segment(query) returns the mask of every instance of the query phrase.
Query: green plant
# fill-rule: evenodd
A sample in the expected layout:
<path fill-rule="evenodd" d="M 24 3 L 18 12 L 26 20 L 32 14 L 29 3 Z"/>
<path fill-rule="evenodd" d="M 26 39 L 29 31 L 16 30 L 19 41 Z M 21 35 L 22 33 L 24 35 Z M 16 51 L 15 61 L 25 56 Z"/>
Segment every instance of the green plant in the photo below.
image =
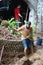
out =
<path fill-rule="evenodd" d="M 21 36 L 21 33 L 19 32 L 15 32 L 17 31 L 12 30 L 12 27 L 17 28 L 17 24 L 20 23 L 14 20 L 13 19 L 15 18 L 10 18 L 12 19 L 8 20 L 8 25 L 9 23 L 8 29 L 8 31 L 9 29 L 12 34 L 16 34 L 17 36 L 17 34 Z"/>

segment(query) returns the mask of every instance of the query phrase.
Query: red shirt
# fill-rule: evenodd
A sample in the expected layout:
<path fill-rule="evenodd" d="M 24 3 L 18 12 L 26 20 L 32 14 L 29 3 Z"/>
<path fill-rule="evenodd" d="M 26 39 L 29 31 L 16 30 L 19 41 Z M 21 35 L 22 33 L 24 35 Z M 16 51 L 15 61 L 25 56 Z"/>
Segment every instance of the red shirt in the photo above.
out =
<path fill-rule="evenodd" d="M 14 11 L 14 18 L 17 20 L 21 19 L 19 18 L 21 17 L 17 14 L 20 14 L 20 8 L 15 8 Z"/>

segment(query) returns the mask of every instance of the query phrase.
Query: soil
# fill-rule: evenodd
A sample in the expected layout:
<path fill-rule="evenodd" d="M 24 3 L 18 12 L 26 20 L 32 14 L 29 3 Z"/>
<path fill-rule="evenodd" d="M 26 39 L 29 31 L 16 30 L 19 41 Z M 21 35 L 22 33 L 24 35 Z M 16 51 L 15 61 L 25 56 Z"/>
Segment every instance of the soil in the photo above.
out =
<path fill-rule="evenodd" d="M 21 39 L 19 35 L 13 34 L 15 35 L 11 34 L 11 32 L 4 26 L 0 26 L 0 39 L 4 39 L 11 40 L 20 40 Z"/>
<path fill-rule="evenodd" d="M 13 63 L 15 62 L 8 64 L 11 65 L 43 65 L 43 46 L 39 46 L 36 48 L 36 52 L 35 53 L 30 55 L 26 58 L 25 56 L 20 59 L 16 62 L 15 63 L 15 64 Z"/>
<path fill-rule="evenodd" d="M 31 54 L 27 57 L 25 57 L 23 52 L 17 53 L 19 52 L 15 52 L 15 53 L 9 51 L 9 52 L 4 51 L 2 58 L 1 65 L 43 65 L 43 46 L 39 46 L 36 48 L 36 52 L 32 54 Z"/>

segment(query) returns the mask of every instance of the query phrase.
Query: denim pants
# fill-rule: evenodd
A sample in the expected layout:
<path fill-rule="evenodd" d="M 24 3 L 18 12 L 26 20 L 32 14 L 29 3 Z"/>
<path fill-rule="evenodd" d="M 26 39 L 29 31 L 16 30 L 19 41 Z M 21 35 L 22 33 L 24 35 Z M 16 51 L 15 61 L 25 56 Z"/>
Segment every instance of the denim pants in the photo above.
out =
<path fill-rule="evenodd" d="M 28 39 L 23 39 L 25 40 L 22 40 L 24 47 L 24 48 L 28 48 L 32 46 L 32 41 Z"/>

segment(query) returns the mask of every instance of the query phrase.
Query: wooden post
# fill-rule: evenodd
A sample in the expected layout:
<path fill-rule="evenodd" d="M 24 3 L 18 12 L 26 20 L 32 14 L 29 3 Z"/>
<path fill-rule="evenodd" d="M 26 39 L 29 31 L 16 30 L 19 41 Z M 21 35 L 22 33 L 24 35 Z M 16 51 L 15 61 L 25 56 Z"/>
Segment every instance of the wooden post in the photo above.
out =
<path fill-rule="evenodd" d="M 4 46 L 3 44 L 0 56 L 0 62 L 1 64 L 2 55 L 4 50 Z"/>
<path fill-rule="evenodd" d="M 28 11 L 28 7 L 27 10 L 25 19 L 27 22 Z"/>

